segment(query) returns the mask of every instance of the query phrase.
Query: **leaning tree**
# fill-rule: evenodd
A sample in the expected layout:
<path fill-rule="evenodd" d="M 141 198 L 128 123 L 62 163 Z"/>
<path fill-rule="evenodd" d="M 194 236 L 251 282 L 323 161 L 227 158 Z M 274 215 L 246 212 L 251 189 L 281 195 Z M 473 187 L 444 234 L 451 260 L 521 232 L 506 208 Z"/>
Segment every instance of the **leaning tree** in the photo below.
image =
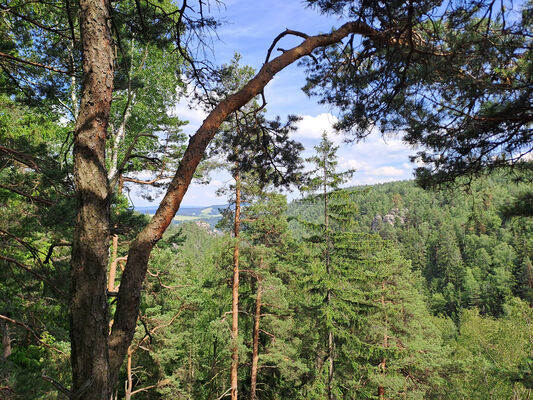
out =
<path fill-rule="evenodd" d="M 122 276 L 114 314 L 110 316 L 106 279 L 110 234 L 110 205 L 113 189 L 110 185 L 107 152 L 111 104 L 118 71 L 117 56 L 122 46 L 120 31 L 128 30 L 144 40 L 162 44 L 173 40 L 178 53 L 188 65 L 189 74 L 201 89 L 209 90 L 209 65 L 193 58 L 185 46 L 191 43 L 188 33 L 216 26 L 216 22 L 204 16 L 200 0 L 195 10 L 187 0 L 173 6 L 170 2 L 90 0 L 57 0 L 50 2 L 9 1 L 0 5 L 4 19 L 8 16 L 13 23 L 0 23 L 2 82 L 12 91 L 34 101 L 63 94 L 69 79 L 79 77 L 81 96 L 72 99 L 77 111 L 73 150 L 75 195 L 77 203 L 71 263 L 70 318 L 72 385 L 69 396 L 81 399 L 109 399 L 136 328 L 141 291 L 151 251 L 171 222 L 209 145 L 226 119 L 260 94 L 276 74 L 292 63 L 303 60 L 308 72 L 307 93 L 321 96 L 321 101 L 335 105 L 342 115 L 337 128 L 354 131 L 359 139 L 377 127 L 385 131 L 401 129 L 409 143 L 426 145 L 428 149 L 419 155 L 429 168 L 453 176 L 488 166 L 507 165 L 520 159 L 531 150 L 531 53 L 530 32 L 531 14 L 525 6 L 524 18 L 510 18 L 504 8 L 499 9 L 494 1 L 446 2 L 428 0 L 387 2 L 334 0 L 308 0 L 308 4 L 325 13 L 335 13 L 347 22 L 326 34 L 313 35 L 287 30 L 275 38 L 259 71 L 239 91 L 214 101 L 206 119 L 190 139 L 155 215 L 130 244 L 126 266 Z M 302 42 L 274 57 L 274 48 L 287 36 L 298 36 Z"/>

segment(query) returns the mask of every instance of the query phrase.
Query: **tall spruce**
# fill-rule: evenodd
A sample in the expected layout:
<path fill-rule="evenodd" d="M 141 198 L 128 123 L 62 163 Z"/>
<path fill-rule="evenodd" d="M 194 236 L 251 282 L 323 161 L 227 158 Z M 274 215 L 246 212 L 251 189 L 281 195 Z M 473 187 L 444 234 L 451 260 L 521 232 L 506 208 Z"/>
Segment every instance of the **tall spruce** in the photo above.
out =
<path fill-rule="evenodd" d="M 322 204 L 322 214 L 323 222 L 321 226 L 322 234 L 323 253 L 322 258 L 327 281 L 330 281 L 330 276 L 334 273 L 332 269 L 331 258 L 331 239 L 332 231 L 330 223 L 330 219 L 332 208 L 329 202 L 330 198 L 330 192 L 336 190 L 352 176 L 354 171 L 351 170 L 340 173 L 336 171 L 338 163 L 336 153 L 338 149 L 327 137 L 326 132 L 323 132 L 320 144 L 315 147 L 316 154 L 306 159 L 306 161 L 311 163 L 315 168 L 309 172 L 309 178 L 302 190 L 306 192 L 319 192 L 320 200 Z M 329 400 L 333 400 L 334 397 L 333 390 L 335 346 L 334 341 L 333 324 L 331 312 L 332 288 L 327 285 L 325 296 L 325 328 L 327 339 L 327 363 L 328 367 L 327 380 L 327 396 Z"/>

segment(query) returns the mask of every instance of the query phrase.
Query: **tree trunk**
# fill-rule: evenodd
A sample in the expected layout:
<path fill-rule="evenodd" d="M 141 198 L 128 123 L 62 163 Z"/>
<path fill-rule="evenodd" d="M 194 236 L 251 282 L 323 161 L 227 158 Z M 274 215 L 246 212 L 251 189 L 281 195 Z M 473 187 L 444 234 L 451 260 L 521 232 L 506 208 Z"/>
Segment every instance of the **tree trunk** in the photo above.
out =
<path fill-rule="evenodd" d="M 72 259 L 70 317 L 71 357 L 73 385 L 71 390 L 75 393 L 83 392 L 79 398 L 85 400 L 95 400 L 110 399 L 111 389 L 108 358 L 108 315 L 106 290 L 109 237 L 109 190 L 105 164 L 105 146 L 113 86 L 113 68 L 114 60 L 111 35 L 108 24 L 110 4 L 108 0 L 80 0 L 80 21 L 83 40 L 83 64 L 84 80 L 79 114 L 75 130 L 74 153 L 74 176 L 77 200 L 76 224 L 73 242 Z"/>
<path fill-rule="evenodd" d="M 131 346 L 128 350 L 127 355 L 127 365 L 126 370 L 127 376 L 127 380 L 125 383 L 125 395 L 124 399 L 127 400 L 131 400 L 132 394 L 132 367 L 131 369 L 132 361 L 132 351 Z"/>
<path fill-rule="evenodd" d="M 334 342 L 333 335 L 333 334 L 330 329 L 328 332 L 328 382 L 327 386 L 328 390 L 328 398 L 329 400 L 333 400 L 334 399 L 332 387 L 333 385 L 333 376 L 334 368 L 333 361 L 334 361 L 333 354 Z"/>
<path fill-rule="evenodd" d="M 241 196 L 240 177 L 237 172 L 235 175 L 235 208 L 234 229 L 235 241 L 233 259 L 233 276 L 232 299 L 232 352 L 231 375 L 231 400 L 238 400 L 238 319 L 239 273 L 239 240 L 240 218 L 240 206 Z"/>
<path fill-rule="evenodd" d="M 9 329 L 9 327 L 6 321 L 2 320 L 1 322 L 0 320 L 0 325 L 2 332 L 2 358 L 1 358 L 4 362 L 11 355 L 12 351 L 10 334 Z"/>
<path fill-rule="evenodd" d="M 257 280 L 257 292 L 253 333 L 252 360 L 251 375 L 250 400 L 256 400 L 256 389 L 258 366 L 258 360 L 259 356 L 258 352 L 259 338 L 260 318 L 261 310 L 261 297 L 263 288 L 262 284 L 260 277 Z"/>
<path fill-rule="evenodd" d="M 117 266 L 118 262 L 117 258 L 118 254 L 118 235 L 114 233 L 112 240 L 112 252 L 111 261 L 109 269 L 108 284 L 107 289 L 110 293 L 115 291 L 115 283 Z"/>

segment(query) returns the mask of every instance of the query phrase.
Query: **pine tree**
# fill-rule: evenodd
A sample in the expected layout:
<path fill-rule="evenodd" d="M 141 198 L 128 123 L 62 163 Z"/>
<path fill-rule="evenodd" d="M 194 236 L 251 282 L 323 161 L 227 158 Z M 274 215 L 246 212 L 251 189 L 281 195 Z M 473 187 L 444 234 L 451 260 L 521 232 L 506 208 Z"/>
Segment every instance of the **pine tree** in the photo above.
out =
<path fill-rule="evenodd" d="M 239 333 L 239 282 L 241 205 L 246 201 L 247 195 L 253 196 L 254 186 L 263 187 L 269 184 L 287 186 L 298 178 L 301 167 L 301 162 L 298 153 L 302 148 L 300 144 L 288 138 L 289 133 L 295 129 L 294 124 L 298 119 L 291 116 L 285 125 L 280 123 L 279 118 L 269 122 L 265 117 L 265 111 L 254 99 L 231 116 L 221 128 L 224 133 L 215 143 L 213 153 L 227 157 L 227 166 L 231 173 L 235 183 L 230 189 L 234 206 L 233 213 L 233 233 L 234 237 L 233 260 L 232 317 L 232 355 L 231 378 L 231 399 L 238 400 L 238 377 L 239 355 L 238 341 Z M 254 71 L 248 67 L 239 67 L 238 62 L 240 57 L 236 54 L 231 63 L 223 67 L 220 72 L 221 80 L 214 96 L 226 96 L 242 88 L 243 84 L 249 80 Z"/>

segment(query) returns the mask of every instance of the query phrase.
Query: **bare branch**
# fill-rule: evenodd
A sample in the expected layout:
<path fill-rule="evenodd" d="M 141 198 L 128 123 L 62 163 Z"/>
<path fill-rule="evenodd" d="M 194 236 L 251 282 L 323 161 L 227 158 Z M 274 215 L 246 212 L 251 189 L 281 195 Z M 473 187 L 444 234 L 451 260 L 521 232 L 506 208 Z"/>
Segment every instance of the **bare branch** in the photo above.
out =
<path fill-rule="evenodd" d="M 59 241 L 61 242 L 55 243 L 50 246 L 45 259 L 44 262 L 44 264 L 48 264 L 53 252 L 53 250 L 55 247 L 64 246 L 72 246 L 72 243 L 63 241 Z"/>
<path fill-rule="evenodd" d="M 0 152 L 3 152 L 11 156 L 17 161 L 29 167 L 38 172 L 40 171 L 40 169 L 33 157 L 29 155 L 10 148 L 6 147 L 0 145 Z"/>
<path fill-rule="evenodd" d="M 11 323 L 21 327 L 25 329 L 31 333 L 39 343 L 52 350 L 67 357 L 69 355 L 60 350 L 56 348 L 51 346 L 40 339 L 39 335 L 30 327 L 26 324 L 22 322 L 12 319 L 4 315 L 0 314 L 0 319 L 4 320 Z"/>
<path fill-rule="evenodd" d="M 70 38 L 59 30 L 42 24 L 26 16 L 13 11 L 13 9 L 4 5 L 0 4 L 0 9 L 1 9 L 7 12 L 36 26 L 42 29 L 49 31 L 62 37 L 67 39 L 72 40 L 72 38 Z"/>
<path fill-rule="evenodd" d="M 1 52 L 0 53 L 0 57 L 2 57 L 16 62 L 21 63 L 46 69 L 55 72 L 64 74 L 70 76 L 75 76 L 75 74 L 71 72 L 59 69 L 59 68 L 54 67 L 42 64 L 27 60 L 15 57 L 5 53 Z"/>
<path fill-rule="evenodd" d="M 130 393 L 131 396 L 137 393 L 149 390 L 154 388 L 158 388 L 166 385 L 170 383 L 170 380 L 166 379 L 158 381 L 156 384 L 155 384 L 148 386 L 135 390 Z"/>
<path fill-rule="evenodd" d="M 72 392 L 56 380 L 48 376 L 43 373 L 41 376 L 42 379 L 50 383 L 55 387 L 62 393 L 64 394 L 70 399 L 72 395 Z"/>
<path fill-rule="evenodd" d="M 123 177 L 123 180 L 126 182 L 136 183 L 137 184 L 150 185 L 160 181 L 165 180 L 171 179 L 174 177 L 172 176 L 163 176 L 161 171 L 161 175 L 158 176 L 151 180 L 146 180 L 148 181 L 127 177 Z"/>
<path fill-rule="evenodd" d="M 65 293 L 59 289 L 53 284 L 45 277 L 32 269 L 31 267 L 24 264 L 14 259 L 0 254 L 0 260 L 3 260 L 15 265 L 33 275 L 40 280 L 48 284 L 55 291 L 65 297 Z"/>
<path fill-rule="evenodd" d="M 154 274 L 149 270 L 147 270 L 148 275 L 152 276 L 157 278 L 159 283 L 161 287 L 172 290 L 174 289 L 181 288 L 189 287 L 189 285 L 177 285 L 169 286 L 162 283 L 162 280 L 159 274 L 159 272 Z"/>
<path fill-rule="evenodd" d="M 284 37 L 289 35 L 293 35 L 301 37 L 306 40 L 309 36 L 307 34 L 300 32 L 287 29 L 286 30 L 278 35 L 273 41 L 267 52 L 267 53 L 264 64 L 268 63 L 272 52 L 277 43 Z M 281 51 L 285 53 L 285 50 Z"/>

